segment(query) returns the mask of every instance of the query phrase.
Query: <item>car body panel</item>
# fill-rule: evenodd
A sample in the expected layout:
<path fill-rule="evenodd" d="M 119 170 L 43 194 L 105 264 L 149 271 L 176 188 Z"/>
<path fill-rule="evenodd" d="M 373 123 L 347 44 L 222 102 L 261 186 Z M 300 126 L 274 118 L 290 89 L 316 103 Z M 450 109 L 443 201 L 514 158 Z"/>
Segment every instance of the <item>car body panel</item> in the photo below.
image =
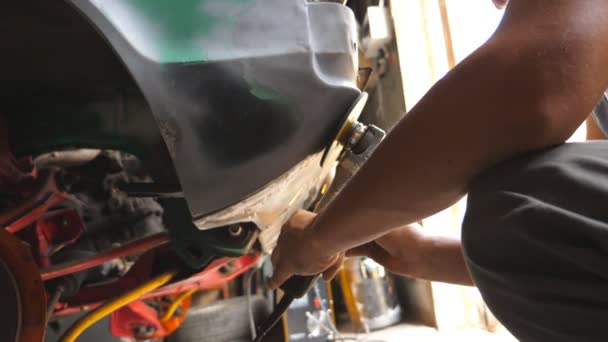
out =
<path fill-rule="evenodd" d="M 126 65 L 148 102 L 172 159 L 192 216 L 199 218 L 234 204 L 256 193 L 306 159 L 322 151 L 333 139 L 342 119 L 360 94 L 356 86 L 357 64 L 357 39 L 355 18 L 348 8 L 334 3 L 310 3 L 305 0 L 190 0 L 178 2 L 162 0 L 152 2 L 140 0 L 68 0 L 88 18 L 108 41 Z"/>

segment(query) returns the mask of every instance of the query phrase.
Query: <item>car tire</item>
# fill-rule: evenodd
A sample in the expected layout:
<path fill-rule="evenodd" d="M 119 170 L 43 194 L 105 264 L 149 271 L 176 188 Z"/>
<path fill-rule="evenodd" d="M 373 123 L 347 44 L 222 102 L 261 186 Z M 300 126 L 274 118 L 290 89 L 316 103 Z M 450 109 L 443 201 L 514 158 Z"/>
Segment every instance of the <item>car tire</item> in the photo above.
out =
<path fill-rule="evenodd" d="M 186 318 L 183 323 L 167 340 L 169 342 L 197 342 L 201 341 L 210 342 L 247 342 L 251 341 L 251 329 L 249 321 L 248 306 L 247 297 L 242 296 L 226 300 L 221 300 L 209 305 L 201 306 L 191 307 Z M 270 313 L 270 308 L 267 300 L 260 296 L 251 296 L 251 302 L 253 315 L 256 326 L 264 320 Z"/>

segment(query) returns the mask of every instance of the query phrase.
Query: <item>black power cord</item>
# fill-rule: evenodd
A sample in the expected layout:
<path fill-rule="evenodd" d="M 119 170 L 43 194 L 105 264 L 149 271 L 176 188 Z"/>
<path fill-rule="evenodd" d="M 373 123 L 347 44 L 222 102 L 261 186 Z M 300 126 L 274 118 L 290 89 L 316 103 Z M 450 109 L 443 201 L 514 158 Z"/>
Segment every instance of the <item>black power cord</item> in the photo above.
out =
<path fill-rule="evenodd" d="M 285 294 L 276 306 L 274 310 L 267 320 L 257 328 L 257 336 L 254 340 L 254 342 L 261 342 L 263 339 L 281 319 L 288 309 L 294 300 L 303 297 L 311 288 L 320 276 L 296 276 L 298 275 L 290 277 L 280 288 Z"/>

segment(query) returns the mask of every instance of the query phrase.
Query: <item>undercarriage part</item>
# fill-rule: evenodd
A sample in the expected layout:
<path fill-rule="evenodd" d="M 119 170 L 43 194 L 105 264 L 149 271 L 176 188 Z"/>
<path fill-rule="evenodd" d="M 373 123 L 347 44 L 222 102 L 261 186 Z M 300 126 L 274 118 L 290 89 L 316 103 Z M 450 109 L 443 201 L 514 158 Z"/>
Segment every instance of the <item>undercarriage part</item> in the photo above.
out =
<path fill-rule="evenodd" d="M 110 319 L 110 329 L 113 335 L 117 336 L 143 339 L 162 338 L 170 334 L 183 323 L 189 308 L 189 299 L 185 299 L 171 319 L 162 322 L 163 306 L 167 298 L 174 298 L 168 302 L 177 301 L 180 294 L 209 289 L 213 289 L 243 274 L 259 263 L 260 259 L 258 255 L 248 255 L 238 258 L 226 258 L 216 260 L 198 274 L 175 282 L 141 296 L 139 300 L 121 308 L 113 313 Z M 100 303 L 89 303 L 82 307 L 71 307 L 61 312 L 55 312 L 56 317 L 73 314 L 82 310 L 87 310 L 100 307 Z M 114 292 L 110 286 L 103 287 L 97 290 L 105 293 L 105 297 L 112 297 Z M 122 286 L 122 293 L 136 286 L 132 286 Z"/>
<path fill-rule="evenodd" d="M 101 150 L 93 149 L 79 149 L 75 150 L 57 151 L 37 156 L 34 160 L 34 164 L 37 169 L 42 169 L 56 167 L 73 167 L 85 164 L 96 158 L 101 152 Z"/>
<path fill-rule="evenodd" d="M 63 191 L 57 181 L 57 174 L 56 170 L 47 170 L 39 175 L 32 190 L 32 194 L 8 210 L 0 214 L 0 226 L 4 227 L 9 233 L 16 233 L 35 222 L 52 207 L 67 200 L 71 197 Z"/>
<path fill-rule="evenodd" d="M 141 300 L 145 300 L 161 296 L 172 295 L 176 293 L 180 293 L 194 289 L 202 290 L 215 288 L 232 280 L 241 275 L 259 263 L 260 259 L 259 255 L 247 255 L 237 258 L 224 258 L 214 261 L 203 270 L 185 279 L 176 281 L 173 283 L 150 293 L 142 297 Z M 118 281 L 110 284 L 96 286 L 95 288 L 86 288 L 82 289 L 80 294 L 74 298 L 70 299 L 71 306 L 55 312 L 55 317 L 59 317 L 68 315 L 98 307 L 105 298 L 117 296 L 134 287 L 146 279 L 142 274 L 148 274 L 149 270 L 145 266 L 140 273 L 137 263 L 130 272 Z"/>
<path fill-rule="evenodd" d="M 84 163 L 71 164 L 67 167 L 37 170 L 38 177 L 23 181 L 16 181 L 12 187 L 3 187 L 3 198 L 11 198 L 5 194 L 12 194 L 12 200 L 2 203 L 4 212 L 0 214 L 0 224 L 5 232 L 10 233 L 30 246 L 30 252 L 38 265 L 35 272 L 41 276 L 49 293 L 60 295 L 58 304 L 55 295 L 49 303 L 49 312 L 65 307 L 65 300 L 77 294 L 83 286 L 107 281 L 126 274 L 141 254 L 167 244 L 170 240 L 162 222 L 163 208 L 152 198 L 131 198 L 117 189 L 117 185 L 126 182 L 150 181 L 136 158 L 121 152 L 101 151 L 94 159 Z"/>
<path fill-rule="evenodd" d="M 0 217 L 7 230 L 30 245 L 39 267 L 39 271 L 49 294 L 48 302 L 42 298 L 39 303 L 47 303 L 48 309 L 42 315 L 46 319 L 96 307 L 102 302 L 149 280 L 162 263 L 181 264 L 168 244 L 170 239 L 162 220 L 164 210 L 153 196 L 178 190 L 174 187 L 151 186 L 151 179 L 144 173 L 138 160 L 125 153 L 102 150 L 89 160 L 92 155 L 49 161 L 39 161 L 39 165 L 54 167 L 40 170 L 38 179 L 32 178 L 31 184 L 25 184 L 25 200 L 12 205 Z M 204 288 L 217 286 L 233 279 L 255 265 L 260 258 L 256 255 L 246 255 L 256 241 L 257 227 L 245 224 L 238 226 L 231 226 L 203 233 L 196 229 L 195 243 L 188 246 L 187 253 L 195 252 L 197 259 L 194 269 L 202 271 L 192 276 L 144 295 L 141 299 L 151 301 L 155 298 L 190 292 Z M 163 321 L 156 317 L 166 333 L 175 330 L 184 319 L 179 313 Z M 169 198 L 168 201 L 178 201 L 181 209 L 177 227 L 183 219 L 192 226 L 187 207 L 182 199 Z M 17 301 L 14 288 L 7 285 L 5 293 Z M 140 327 L 134 336 L 141 337 L 149 333 L 146 327 Z M 3 283 L 9 284 L 10 279 L 1 268 L 0 275 Z M 6 319 L 7 324 L 14 325 L 15 333 L 19 329 L 14 320 Z M 216 259 L 220 256 L 241 256 L 235 259 Z M 7 307 L 16 305 L 7 302 Z"/>
<path fill-rule="evenodd" d="M 42 341 L 46 319 L 46 310 L 45 306 L 46 300 L 43 286 L 38 274 L 38 269 L 34 260 L 27 248 L 16 238 L 4 230 L 0 229 L 0 301 L 2 308 L 0 312 L 0 330 L 3 340 L 12 342 L 31 341 Z"/>
<path fill-rule="evenodd" d="M 173 303 L 169 306 L 164 314 L 161 318 L 161 322 L 165 323 L 167 322 L 175 316 L 177 311 L 185 300 L 190 298 L 196 290 L 192 290 L 186 291 L 182 293 L 174 299 Z"/>
<path fill-rule="evenodd" d="M 54 291 L 47 304 L 47 309 L 46 313 L 47 325 L 55 310 L 55 307 L 63 295 L 65 291 L 65 287 L 63 286 L 58 286 Z"/>
<path fill-rule="evenodd" d="M 257 240 L 258 230 L 256 226 L 250 223 L 237 224 L 205 231 L 201 231 L 192 223 L 188 208 L 184 199 L 176 199 L 166 199 L 162 201 L 166 213 L 165 218 L 176 252 L 185 263 L 194 270 L 198 270 L 207 265 L 219 255 L 230 257 L 237 257 L 246 255 Z"/>
<path fill-rule="evenodd" d="M 42 270 L 43 280 L 62 277 L 46 284 L 52 290 L 59 286 L 64 288 L 62 299 L 73 297 L 84 284 L 91 284 L 125 274 L 131 265 L 134 257 L 148 249 L 160 246 L 166 242 L 165 229 L 162 220 L 163 210 L 159 203 L 152 198 L 132 198 L 117 189 L 123 182 L 144 181 L 149 179 L 136 158 L 125 153 L 113 151 L 102 151 L 93 159 L 86 163 L 61 169 L 60 174 L 66 189 L 74 199 L 72 204 L 78 212 L 72 223 L 67 220 L 67 216 L 63 215 L 64 224 L 57 229 L 55 224 L 40 225 L 46 220 L 38 220 L 37 229 L 45 228 L 44 232 L 37 234 L 38 238 L 33 241 L 44 242 L 43 236 L 57 236 L 57 232 L 62 232 L 77 227 L 77 223 L 83 226 L 74 238 L 66 239 L 69 243 L 64 248 L 53 250 L 42 248 L 39 254 L 49 257 L 41 258 L 41 265 L 48 268 Z M 53 266 L 49 268 L 48 259 L 52 260 Z"/>
<path fill-rule="evenodd" d="M 115 337 L 132 338 L 140 340 L 149 339 L 161 339 L 168 336 L 172 333 L 182 324 L 188 313 L 191 302 L 191 296 L 197 290 L 193 289 L 185 292 L 153 298 L 143 301 L 134 302 L 112 313 L 110 320 L 110 331 Z"/>
<path fill-rule="evenodd" d="M 258 255 L 248 255 L 238 258 L 230 258 L 218 259 L 206 267 L 199 273 L 153 291 L 142 296 L 138 301 L 114 313 L 122 318 L 109 321 L 113 324 L 112 331 L 118 332 L 113 335 L 145 338 L 166 336 L 175 330 L 184 321 L 187 305 L 181 308 L 179 313 L 164 323 L 161 318 L 162 312 L 152 312 L 149 307 L 149 302 L 156 302 L 164 297 L 205 289 L 215 288 L 239 276 L 257 264 L 260 260 Z M 145 260 L 152 260 L 156 253 L 151 251 L 138 260 L 129 273 L 113 283 L 82 289 L 77 297 L 86 298 L 87 294 L 97 294 L 99 298 L 113 297 L 119 293 L 126 291 L 145 279 L 150 270 L 146 265 L 151 265 Z M 84 300 L 80 305 L 73 301 L 70 307 L 55 312 L 55 318 L 80 311 L 98 307 L 99 303 Z M 136 325 L 125 325 L 130 322 Z M 145 267 L 139 267 L 140 263 Z M 131 331 L 130 335 L 125 333 Z M 169 262 L 170 265 L 176 262 Z"/>
<path fill-rule="evenodd" d="M 167 185 L 155 183 L 124 183 L 119 185 L 119 189 L 125 193 L 130 197 L 155 197 L 159 198 L 170 197 L 183 197 L 183 194 L 179 188 L 173 185 Z"/>
<path fill-rule="evenodd" d="M 257 253 L 236 258 L 222 258 L 213 262 L 200 272 L 186 279 L 174 283 L 156 291 L 151 295 L 155 296 L 186 291 L 192 289 L 211 289 L 226 283 L 241 275 L 259 263 L 260 257 Z"/>
<path fill-rule="evenodd" d="M 95 323 L 104 317 L 136 300 L 171 281 L 176 276 L 177 272 L 173 271 L 170 271 L 155 277 L 143 284 L 124 294 L 117 298 L 110 301 L 96 309 L 79 320 L 67 331 L 61 339 L 62 342 L 75 342 L 82 332 Z"/>
<path fill-rule="evenodd" d="M 85 259 L 79 259 L 57 264 L 40 271 L 42 280 L 49 280 L 61 277 L 69 274 L 81 272 L 100 265 L 115 259 L 126 257 L 132 255 L 136 255 L 168 244 L 171 241 L 167 233 L 160 233 L 124 245 L 114 249 L 94 255 Z"/>

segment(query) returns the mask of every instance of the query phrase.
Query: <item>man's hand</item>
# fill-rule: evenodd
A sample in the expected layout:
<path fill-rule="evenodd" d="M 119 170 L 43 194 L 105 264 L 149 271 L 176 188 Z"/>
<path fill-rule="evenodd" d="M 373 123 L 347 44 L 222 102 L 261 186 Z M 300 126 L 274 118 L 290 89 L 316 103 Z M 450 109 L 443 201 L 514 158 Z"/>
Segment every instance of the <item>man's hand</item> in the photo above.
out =
<path fill-rule="evenodd" d="M 465 285 L 474 285 L 466 268 L 459 240 L 442 237 L 425 235 L 419 225 L 414 224 L 393 230 L 374 241 L 347 251 L 346 256 L 367 256 L 373 259 L 394 273 L 416 278 Z M 314 275 L 322 273 L 325 280 L 329 280 L 334 277 L 342 265 L 345 253 L 330 255 L 325 249 L 320 249 L 315 230 L 311 228 L 317 214 L 305 211 L 298 211 L 283 228 L 277 245 L 272 256 L 272 261 L 274 273 L 269 283 L 271 289 L 277 288 L 293 275 Z"/>
<path fill-rule="evenodd" d="M 346 252 L 346 257 L 361 256 L 370 257 L 393 273 L 410 277 L 469 286 L 473 284 L 465 264 L 464 258 L 459 240 L 443 237 L 425 235 L 419 225 L 413 224 L 392 231 L 374 241 L 352 249 Z"/>
<path fill-rule="evenodd" d="M 370 257 L 390 271 L 397 274 L 411 277 L 415 277 L 420 264 L 420 248 L 423 243 L 424 238 L 419 229 L 419 225 L 412 225 L 394 230 L 372 242 L 354 248 L 346 252 L 346 257 L 365 256 Z"/>
<path fill-rule="evenodd" d="M 319 249 L 314 232 L 310 227 L 317 214 L 301 210 L 294 214 L 282 229 L 277 245 L 273 252 L 271 259 L 274 271 L 273 275 L 269 282 L 269 287 L 273 289 L 277 288 L 293 275 L 301 275 L 305 276 L 321 274 L 322 272 L 324 280 L 329 280 L 333 278 L 340 268 L 343 262 L 344 254 L 327 255 L 324 250 Z"/>

